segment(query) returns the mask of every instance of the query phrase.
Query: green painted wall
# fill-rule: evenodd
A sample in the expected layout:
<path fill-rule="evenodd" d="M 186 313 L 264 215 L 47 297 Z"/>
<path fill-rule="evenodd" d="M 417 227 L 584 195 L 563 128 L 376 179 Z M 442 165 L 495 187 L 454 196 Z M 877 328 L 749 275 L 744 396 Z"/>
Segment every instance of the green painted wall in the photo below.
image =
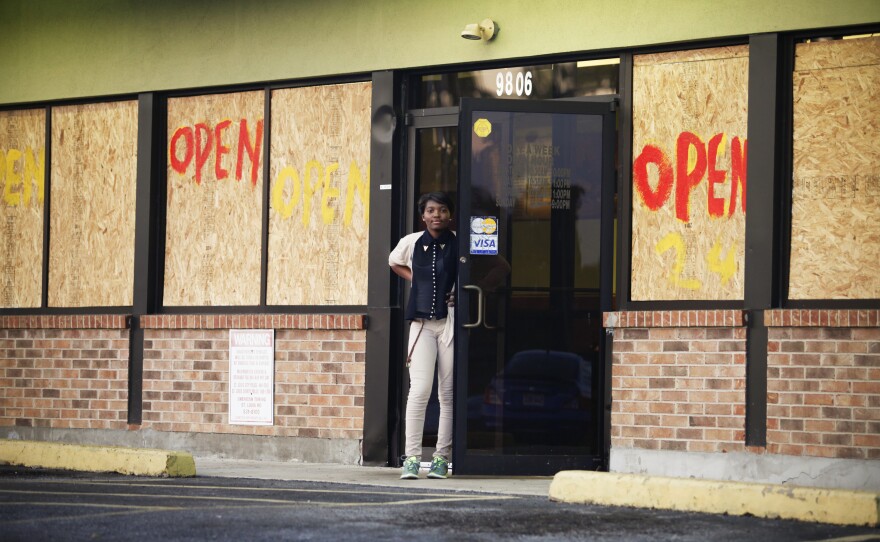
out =
<path fill-rule="evenodd" d="M 290 79 L 511 58 L 575 51 L 590 51 L 766 32 L 880 22 L 880 0 L 667 0 L 535 0 L 529 1 L 485 0 L 0 0 L 0 104 Z M 491 16 L 503 29 L 492 43 L 466 41 L 458 36 L 465 24 Z"/>

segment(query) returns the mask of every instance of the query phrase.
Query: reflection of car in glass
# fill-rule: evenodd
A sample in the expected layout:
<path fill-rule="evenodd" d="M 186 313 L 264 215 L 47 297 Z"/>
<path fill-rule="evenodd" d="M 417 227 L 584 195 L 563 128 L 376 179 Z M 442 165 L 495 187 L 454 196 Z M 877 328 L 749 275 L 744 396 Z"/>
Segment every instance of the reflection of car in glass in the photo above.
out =
<path fill-rule="evenodd" d="M 484 392 L 482 412 L 483 421 L 487 427 L 511 433 L 539 433 L 558 434 L 568 428 L 575 430 L 580 434 L 591 421 L 592 365 L 577 354 L 550 350 L 526 350 L 515 354 L 501 372 L 492 379 Z"/>

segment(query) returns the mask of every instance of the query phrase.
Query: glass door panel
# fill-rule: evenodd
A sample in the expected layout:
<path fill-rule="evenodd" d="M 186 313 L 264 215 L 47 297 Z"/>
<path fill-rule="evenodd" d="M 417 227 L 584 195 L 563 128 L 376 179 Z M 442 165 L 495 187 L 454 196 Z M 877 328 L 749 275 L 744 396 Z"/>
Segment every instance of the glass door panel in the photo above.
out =
<path fill-rule="evenodd" d="M 453 200 L 457 200 L 459 166 L 458 126 L 440 126 L 442 127 L 414 128 L 410 135 L 414 140 L 413 201 L 417 200 L 421 194 L 429 192 L 447 192 Z M 435 372 L 431 396 L 427 405 L 422 445 L 423 449 L 422 458 L 429 458 L 435 449 L 439 425 L 439 406 L 437 377 Z M 411 211 L 411 231 L 419 231 L 425 227 L 417 212 Z M 408 389 L 408 380 L 402 379 L 401 397 L 406 398 Z M 400 442 L 405 440 L 405 424 L 400 423 Z M 454 231 L 458 229 L 457 212 L 450 227 Z M 405 399 L 402 411 L 405 412 Z"/>
<path fill-rule="evenodd" d="M 613 177 L 614 124 L 610 103 L 507 102 L 463 99 L 459 126 L 463 168 L 459 184 L 459 222 L 460 262 L 457 316 L 456 408 L 454 469 L 458 473 L 550 474 L 564 468 L 597 468 L 602 453 L 603 357 L 602 310 L 610 304 Z"/>

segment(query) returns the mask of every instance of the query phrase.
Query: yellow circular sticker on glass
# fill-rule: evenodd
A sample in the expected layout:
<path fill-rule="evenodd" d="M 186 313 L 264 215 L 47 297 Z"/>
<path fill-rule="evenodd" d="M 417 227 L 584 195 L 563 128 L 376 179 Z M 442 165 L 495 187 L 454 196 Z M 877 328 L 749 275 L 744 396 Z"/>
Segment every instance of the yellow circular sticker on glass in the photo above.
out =
<path fill-rule="evenodd" d="M 480 118 L 474 124 L 474 133 L 479 137 L 484 138 L 491 134 L 492 126 L 488 119 Z"/>

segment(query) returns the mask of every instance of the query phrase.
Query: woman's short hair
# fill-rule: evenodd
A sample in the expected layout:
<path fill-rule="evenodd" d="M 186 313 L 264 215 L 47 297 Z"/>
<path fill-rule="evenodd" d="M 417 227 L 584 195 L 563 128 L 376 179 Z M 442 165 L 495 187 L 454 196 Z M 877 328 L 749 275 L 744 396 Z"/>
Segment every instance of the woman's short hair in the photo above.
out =
<path fill-rule="evenodd" d="M 427 203 L 430 201 L 446 206 L 452 215 L 454 212 L 454 203 L 448 194 L 444 192 L 428 192 L 421 196 L 418 201 L 418 207 L 419 215 L 424 214 Z"/>

